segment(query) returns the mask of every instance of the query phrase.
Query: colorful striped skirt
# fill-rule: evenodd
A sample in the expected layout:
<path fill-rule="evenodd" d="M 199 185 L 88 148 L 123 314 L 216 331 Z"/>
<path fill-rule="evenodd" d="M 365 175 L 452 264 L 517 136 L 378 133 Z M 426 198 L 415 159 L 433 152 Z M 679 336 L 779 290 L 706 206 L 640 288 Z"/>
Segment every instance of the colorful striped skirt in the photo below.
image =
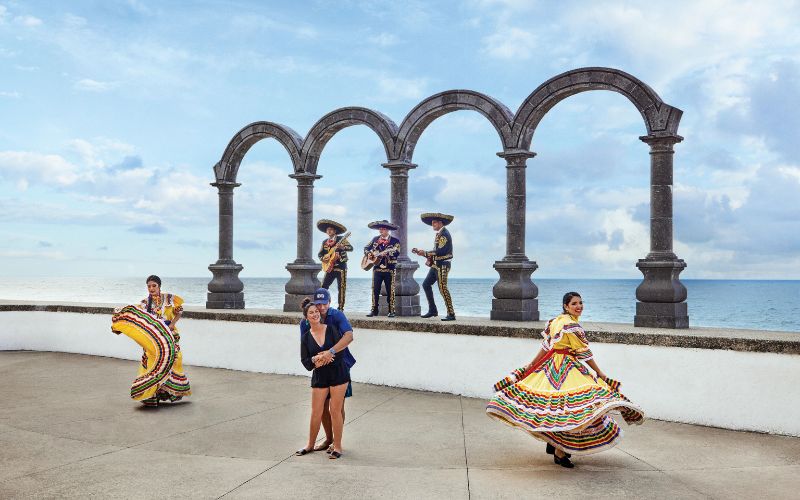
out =
<path fill-rule="evenodd" d="M 622 435 L 622 429 L 607 413 L 618 412 L 628 424 L 641 424 L 644 420 L 644 414 L 640 408 L 619 392 L 619 381 L 599 379 L 589 373 L 585 366 L 569 354 L 557 351 L 535 369 L 527 371 L 519 369 L 495 385 L 496 394 L 488 403 L 486 411 L 489 416 L 521 430 L 570 454 L 585 455 L 603 451 L 616 445 Z"/>
<path fill-rule="evenodd" d="M 131 398 L 149 406 L 157 405 L 159 400 L 175 401 L 191 394 L 190 384 L 182 369 L 182 355 L 177 339 L 177 334 L 170 329 L 167 324 L 153 315 L 134 306 L 126 306 L 116 311 L 112 319 L 112 332 L 126 335 L 142 347 L 144 351 L 137 378 L 133 381 L 130 392 Z"/>

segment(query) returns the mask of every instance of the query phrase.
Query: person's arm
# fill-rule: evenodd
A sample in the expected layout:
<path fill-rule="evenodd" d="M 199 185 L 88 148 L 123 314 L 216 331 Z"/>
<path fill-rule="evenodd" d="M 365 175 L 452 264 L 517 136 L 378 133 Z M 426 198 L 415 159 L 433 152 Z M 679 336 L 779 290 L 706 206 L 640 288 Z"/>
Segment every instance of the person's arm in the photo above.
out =
<path fill-rule="evenodd" d="M 173 295 L 173 317 L 169 325 L 170 329 L 175 331 L 175 326 L 176 324 L 182 316 L 183 312 L 183 306 L 184 300 L 180 297 L 176 295 Z"/>
<path fill-rule="evenodd" d="M 530 363 L 525 366 L 525 370 L 526 370 L 532 366 L 534 366 L 541 361 L 542 358 L 546 355 L 548 351 L 543 348 L 541 348 L 534 358 Z"/>
<path fill-rule="evenodd" d="M 598 378 L 604 379 L 604 381 L 607 377 L 605 373 L 601 370 L 594 359 L 593 358 L 591 359 L 585 360 L 585 363 L 591 367 L 595 372 Z"/>
<path fill-rule="evenodd" d="M 320 251 L 318 253 L 318 258 L 321 259 L 327 254 L 327 252 L 325 248 L 325 244 L 323 240 Z"/>
<path fill-rule="evenodd" d="M 333 346 L 333 350 L 338 354 L 352 343 L 354 336 L 352 327 L 345 315 L 341 311 L 335 310 L 329 310 L 329 315 L 331 315 L 332 322 L 332 326 L 339 331 L 344 332 L 339 341 Z M 334 357 L 329 351 L 324 351 L 321 355 L 323 360 L 327 362 L 333 361 Z"/>
<path fill-rule="evenodd" d="M 443 231 L 443 233 L 437 238 L 436 247 L 434 251 L 436 260 L 446 260 L 452 257 L 452 242 L 451 237 L 448 231 Z"/>
<path fill-rule="evenodd" d="M 303 365 L 308 371 L 312 371 L 316 366 L 305 341 L 305 338 L 301 338 L 301 344 L 300 342 L 301 352 L 301 361 Z"/>
<path fill-rule="evenodd" d="M 364 247 L 364 253 L 365 255 L 369 253 L 373 250 L 373 246 L 374 238 Z"/>

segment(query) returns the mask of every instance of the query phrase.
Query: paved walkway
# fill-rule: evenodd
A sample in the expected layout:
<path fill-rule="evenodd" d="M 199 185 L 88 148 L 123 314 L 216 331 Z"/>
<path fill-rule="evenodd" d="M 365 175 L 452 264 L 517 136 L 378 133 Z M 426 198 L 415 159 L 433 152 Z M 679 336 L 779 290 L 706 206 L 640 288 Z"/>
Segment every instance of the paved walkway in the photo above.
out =
<path fill-rule="evenodd" d="M 355 383 L 355 396 L 348 401 L 343 458 L 333 462 L 323 452 L 296 458 L 292 452 L 305 444 L 309 410 L 308 378 L 193 367 L 186 367 L 195 394 L 186 401 L 157 409 L 146 409 L 126 396 L 135 372 L 135 362 L 64 353 L 0 352 L 0 498 L 307 498 L 536 498 L 621 497 L 644 498 L 795 498 L 800 485 L 800 439 L 731 431 L 651 420 L 639 427 L 627 428 L 622 444 L 608 452 L 574 460 L 577 468 L 568 471 L 553 464 L 542 443 L 485 417 L 483 400 Z"/>

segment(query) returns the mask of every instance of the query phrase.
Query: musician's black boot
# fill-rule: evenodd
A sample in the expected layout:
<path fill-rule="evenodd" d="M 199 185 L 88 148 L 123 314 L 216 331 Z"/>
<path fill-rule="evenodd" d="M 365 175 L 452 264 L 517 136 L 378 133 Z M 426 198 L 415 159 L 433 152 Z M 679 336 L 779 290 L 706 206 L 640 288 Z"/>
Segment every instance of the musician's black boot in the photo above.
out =
<path fill-rule="evenodd" d="M 392 318 L 396 317 L 396 314 L 393 312 L 389 312 L 387 316 L 388 318 Z"/>
<path fill-rule="evenodd" d="M 455 321 L 456 319 L 455 315 L 449 314 L 447 316 L 441 319 L 441 321 Z"/>
<path fill-rule="evenodd" d="M 429 309 L 429 311 L 421 316 L 423 318 L 427 318 L 434 317 L 438 316 L 438 311 L 434 309 L 432 310 Z"/>
<path fill-rule="evenodd" d="M 370 317 L 378 316 L 378 311 L 372 311 L 365 316 Z"/>

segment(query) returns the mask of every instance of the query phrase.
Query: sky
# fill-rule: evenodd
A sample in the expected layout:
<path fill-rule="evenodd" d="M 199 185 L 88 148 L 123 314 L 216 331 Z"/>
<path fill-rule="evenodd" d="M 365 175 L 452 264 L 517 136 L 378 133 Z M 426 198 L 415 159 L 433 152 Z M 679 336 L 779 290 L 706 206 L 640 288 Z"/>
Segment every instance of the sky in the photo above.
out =
<path fill-rule="evenodd" d="M 594 65 L 624 70 L 648 84 L 665 102 L 684 111 L 674 158 L 674 250 L 688 265 L 682 279 L 800 279 L 800 3 L 793 1 L 744 1 L 594 2 L 498 0 L 430 1 L 347 0 L 279 2 L 110 0 L 57 2 L 0 0 L 0 276 L 210 276 L 207 266 L 217 260 L 218 204 L 212 169 L 236 131 L 260 120 L 282 123 L 304 136 L 321 116 L 343 106 L 365 106 L 400 121 L 422 99 L 448 89 L 469 89 L 490 95 L 515 111 L 539 84 L 565 71 Z M 638 139 L 646 130 L 640 114 L 623 95 L 595 90 L 572 96 L 552 108 L 537 129 L 527 170 L 527 255 L 540 266 L 533 278 L 641 278 L 635 263 L 649 252 L 649 147 Z M 454 266 L 450 277 L 497 277 L 491 265 L 505 254 L 505 166 L 497 133 L 481 114 L 460 110 L 435 120 L 419 140 L 409 181 L 409 246 L 430 247 L 434 233 L 417 218 L 422 211 L 453 213 Z M 234 259 L 244 267 L 241 277 L 288 277 L 284 266 L 296 258 L 296 187 L 288 155 L 276 141 L 256 143 L 243 160 L 235 193 Z M 366 223 L 390 217 L 390 183 L 385 154 L 375 134 L 362 125 L 335 134 L 322 153 L 315 186 L 314 217 L 336 219 L 351 229 L 357 250 L 373 236 Z M 324 236 L 315 230 L 314 253 Z M 352 265 L 350 276 L 369 276 Z"/>

